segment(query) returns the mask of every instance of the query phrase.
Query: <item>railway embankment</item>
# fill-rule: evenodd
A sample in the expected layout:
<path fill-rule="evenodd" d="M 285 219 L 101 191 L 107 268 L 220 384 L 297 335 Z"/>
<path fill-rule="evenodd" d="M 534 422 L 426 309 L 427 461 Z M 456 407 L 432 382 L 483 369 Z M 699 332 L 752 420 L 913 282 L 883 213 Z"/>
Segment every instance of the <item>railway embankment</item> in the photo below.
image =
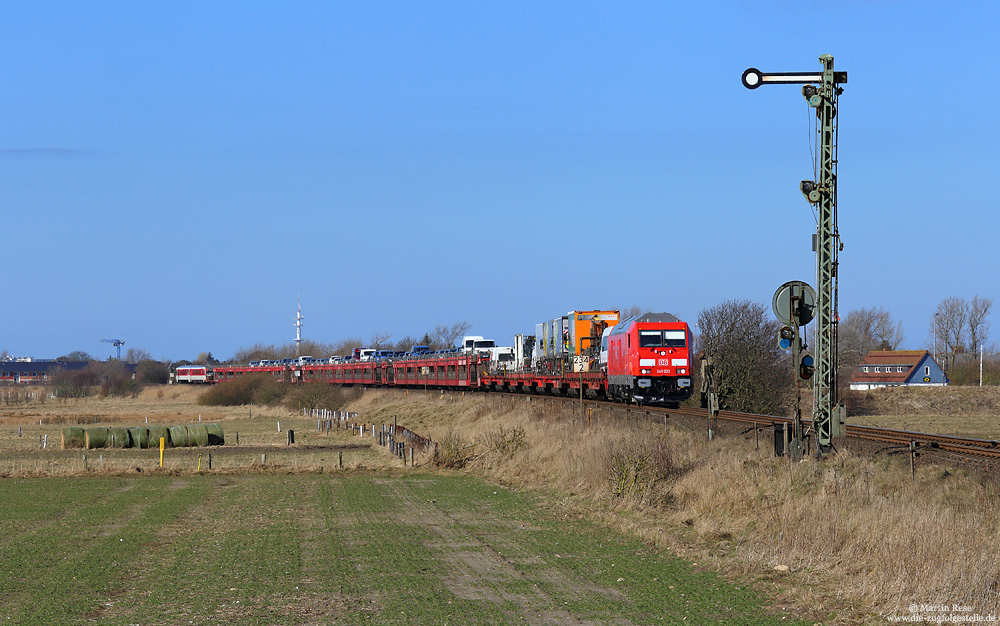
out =
<path fill-rule="evenodd" d="M 794 464 L 741 437 L 721 437 L 709 442 L 701 431 L 638 419 L 626 421 L 612 413 L 585 416 L 575 404 L 540 398 L 370 392 L 351 406 L 375 421 L 395 418 L 451 448 L 466 469 L 517 488 L 545 488 L 555 492 L 566 509 L 624 530 L 688 559 L 698 567 L 718 569 L 733 579 L 762 588 L 777 605 L 825 624 L 884 623 L 892 618 L 913 616 L 910 606 L 965 606 L 955 617 L 1000 615 L 1000 559 L 995 548 L 1000 538 L 1000 487 L 996 481 L 953 468 L 922 463 L 911 480 L 908 462 L 902 457 L 855 455 L 846 450 L 821 463 L 810 460 Z M 927 614 L 929 620 L 951 619 L 944 613 Z"/>
<path fill-rule="evenodd" d="M 986 439 L 1000 439 L 1000 386 L 950 386 L 946 387 L 894 387 L 862 392 L 849 392 L 847 399 L 850 423 Z"/>

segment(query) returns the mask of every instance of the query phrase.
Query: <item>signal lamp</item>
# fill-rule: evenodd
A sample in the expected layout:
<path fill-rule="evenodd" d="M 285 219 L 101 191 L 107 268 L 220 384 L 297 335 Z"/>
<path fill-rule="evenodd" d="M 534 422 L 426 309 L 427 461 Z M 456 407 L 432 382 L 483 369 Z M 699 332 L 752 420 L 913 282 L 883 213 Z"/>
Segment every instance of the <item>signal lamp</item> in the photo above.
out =
<path fill-rule="evenodd" d="M 813 356 L 805 352 L 800 359 L 799 368 L 799 374 L 800 378 L 807 380 L 813 376 L 814 370 L 814 361 Z"/>

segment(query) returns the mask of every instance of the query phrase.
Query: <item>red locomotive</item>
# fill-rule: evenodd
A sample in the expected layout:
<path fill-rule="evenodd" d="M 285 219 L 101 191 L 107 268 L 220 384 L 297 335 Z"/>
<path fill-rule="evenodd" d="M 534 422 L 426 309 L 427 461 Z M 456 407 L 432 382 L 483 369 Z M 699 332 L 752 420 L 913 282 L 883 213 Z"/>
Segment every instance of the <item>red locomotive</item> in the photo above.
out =
<path fill-rule="evenodd" d="M 691 396 L 691 373 L 690 348 L 692 337 L 688 325 L 669 313 L 646 313 L 622 321 L 611 329 L 607 337 L 607 376 L 609 397 L 641 403 L 676 405 Z"/>

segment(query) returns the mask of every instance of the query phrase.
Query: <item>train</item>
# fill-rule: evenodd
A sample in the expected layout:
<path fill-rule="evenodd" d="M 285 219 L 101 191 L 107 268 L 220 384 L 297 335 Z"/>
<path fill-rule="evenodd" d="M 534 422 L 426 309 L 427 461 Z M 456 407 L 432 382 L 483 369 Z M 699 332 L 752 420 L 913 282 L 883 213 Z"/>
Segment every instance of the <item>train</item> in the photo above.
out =
<path fill-rule="evenodd" d="M 693 337 L 689 325 L 670 313 L 645 313 L 620 320 L 618 310 L 580 310 L 537 324 L 534 335 L 515 335 L 514 347 L 500 347 L 482 337 L 466 337 L 461 347 L 431 352 L 426 346 L 415 346 L 408 352 L 391 352 L 359 347 L 352 355 L 325 358 L 303 357 L 292 359 L 255 361 L 245 365 L 179 366 L 172 376 L 172 382 L 209 384 L 228 381 L 247 375 L 262 374 L 290 384 L 321 383 L 348 386 L 451 389 L 516 392 L 607 399 L 642 405 L 677 406 L 692 395 L 691 356 Z"/>

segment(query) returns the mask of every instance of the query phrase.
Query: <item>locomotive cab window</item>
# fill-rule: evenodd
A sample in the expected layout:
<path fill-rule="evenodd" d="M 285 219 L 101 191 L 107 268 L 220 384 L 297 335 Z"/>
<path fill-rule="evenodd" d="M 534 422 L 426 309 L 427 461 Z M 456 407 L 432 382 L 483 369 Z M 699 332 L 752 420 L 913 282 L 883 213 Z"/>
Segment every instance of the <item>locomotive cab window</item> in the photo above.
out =
<path fill-rule="evenodd" d="M 686 343 L 686 334 L 684 330 L 663 330 L 664 340 L 664 347 L 685 347 Z"/>
<path fill-rule="evenodd" d="M 662 331 L 658 330 L 639 330 L 639 348 L 658 347 L 662 347 Z"/>
<path fill-rule="evenodd" d="M 648 348 L 655 347 L 667 347 L 676 348 L 685 347 L 686 343 L 686 334 L 684 330 L 640 330 L 639 335 L 640 347 Z"/>

